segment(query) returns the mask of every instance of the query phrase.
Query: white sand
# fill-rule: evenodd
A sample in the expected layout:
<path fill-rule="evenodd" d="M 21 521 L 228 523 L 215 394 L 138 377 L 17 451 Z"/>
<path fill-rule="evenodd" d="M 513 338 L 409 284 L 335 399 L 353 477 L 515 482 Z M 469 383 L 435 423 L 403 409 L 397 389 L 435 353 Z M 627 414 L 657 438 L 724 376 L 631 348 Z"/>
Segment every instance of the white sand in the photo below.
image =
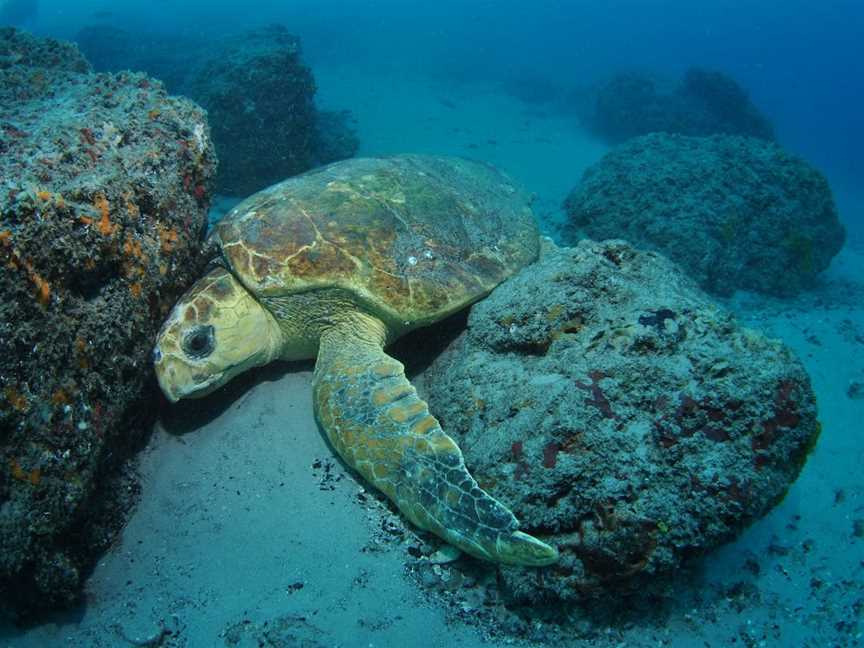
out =
<path fill-rule="evenodd" d="M 397 542 L 382 542 L 380 528 L 391 516 L 376 500 L 358 501 L 362 487 L 333 458 L 311 418 L 310 372 L 293 369 L 287 373 L 268 372 L 262 382 L 232 392 L 221 414 L 211 411 L 218 398 L 183 407 L 184 418 L 198 427 L 178 436 L 158 427 L 142 460 L 143 496 L 119 543 L 104 557 L 88 585 L 86 608 L 21 634 L 0 635 L 0 646 L 131 646 L 120 634 L 140 641 L 163 627 L 180 632 L 163 638 L 163 646 L 209 647 L 227 644 L 226 631 L 240 623 L 236 645 L 251 646 L 282 620 L 280 646 L 486 646 L 476 631 L 450 619 L 442 606 L 430 605 L 403 571 L 411 558 Z M 864 346 L 849 336 L 846 318 L 864 330 L 864 304 L 796 309 L 796 303 L 777 306 L 746 297 L 735 301 L 751 322 L 782 338 L 798 352 L 813 377 L 824 427 L 823 439 L 800 479 L 781 506 L 742 537 L 707 560 L 700 583 L 682 587 L 681 603 L 671 606 L 666 627 L 639 627 L 601 632 L 591 646 L 710 646 L 741 645 L 764 646 L 828 646 L 844 633 L 835 624 L 850 618 L 853 599 L 861 596 L 864 539 L 852 537 L 852 518 L 864 518 L 864 488 L 860 474 L 864 456 L 864 402 L 845 396 L 850 379 L 864 380 Z M 441 81 L 411 79 L 397 73 L 379 79 L 342 69 L 316 70 L 323 105 L 355 111 L 365 154 L 405 151 L 455 153 L 495 162 L 538 195 L 537 210 L 548 222 L 557 220 L 560 202 L 587 166 L 606 149 L 580 130 L 574 120 L 543 114 L 489 88 L 444 88 Z M 864 259 L 847 251 L 835 274 L 860 280 Z M 758 576 L 741 568 L 748 558 L 759 561 Z M 738 580 L 751 583 L 756 593 L 731 589 Z M 850 625 L 848 646 L 859 630 Z M 322 481 L 334 490 L 321 490 Z"/>
<path fill-rule="evenodd" d="M 603 155 L 608 147 L 582 130 L 575 116 L 560 114 L 548 107 L 527 105 L 501 93 L 497 87 L 478 84 L 451 84 L 443 79 L 413 77 L 395 67 L 385 78 L 375 77 L 376 71 L 336 68 L 315 71 L 319 84 L 318 101 L 325 107 L 339 108 L 350 107 L 357 117 L 361 148 L 358 155 L 379 155 L 403 152 L 433 153 L 459 155 L 491 162 L 509 174 L 537 198 L 533 208 L 544 224 L 558 220 L 561 203 L 580 177 L 584 169 Z"/>
<path fill-rule="evenodd" d="M 330 646 L 380 646 L 382 633 L 389 641 L 405 645 L 421 628 L 430 645 L 446 645 L 445 635 L 468 640 L 468 632 L 448 629 L 442 612 L 424 604 L 419 592 L 405 585 L 405 550 L 374 540 L 384 516 L 377 502 L 365 507 L 356 497 L 363 489 L 333 458 L 311 415 L 311 372 L 295 371 L 266 379 L 238 395 L 224 411 L 185 435 L 175 420 L 170 434 L 160 424 L 142 460 L 143 496 L 118 545 L 102 559 L 87 588 L 87 604 L 80 617 L 35 629 L 14 645 L 121 646 L 155 636 L 161 627 L 180 631 L 178 645 L 201 648 L 222 645 L 228 628 L 250 620 L 249 626 L 286 617 L 293 620 L 294 634 Z M 219 400 L 210 399 L 184 408 L 183 419 L 209 420 Z M 250 626 L 239 645 L 251 645 L 258 629 Z"/>

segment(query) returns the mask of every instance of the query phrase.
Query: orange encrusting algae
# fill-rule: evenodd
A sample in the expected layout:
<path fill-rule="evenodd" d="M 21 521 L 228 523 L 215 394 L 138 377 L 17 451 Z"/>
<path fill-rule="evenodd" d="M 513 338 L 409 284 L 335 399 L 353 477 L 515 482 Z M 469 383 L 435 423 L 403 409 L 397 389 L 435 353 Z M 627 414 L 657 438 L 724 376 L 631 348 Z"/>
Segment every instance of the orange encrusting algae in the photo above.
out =
<path fill-rule="evenodd" d="M 50 303 L 51 289 L 49 282 L 39 274 L 28 260 L 22 259 L 18 251 L 12 247 L 11 238 L 11 232 L 7 230 L 0 233 L 0 246 L 8 250 L 10 257 L 7 266 L 13 269 L 24 269 L 27 273 L 28 277 L 34 284 L 36 288 L 36 299 L 42 306 L 46 306 Z"/>
<path fill-rule="evenodd" d="M 43 306 L 47 306 L 50 301 L 50 295 L 51 291 L 49 283 L 30 267 L 28 270 L 29 271 L 31 280 L 35 283 L 37 291 L 36 292 L 37 301 Z"/>
<path fill-rule="evenodd" d="M 142 262 L 142 263 L 147 261 L 147 257 L 142 248 L 141 242 L 131 236 L 127 236 L 124 242 L 123 249 L 125 254 Z"/>
<path fill-rule="evenodd" d="M 160 241 L 160 247 L 163 253 L 169 253 L 173 251 L 179 239 L 179 235 L 175 229 L 166 227 L 160 224 L 157 225 Z"/>
<path fill-rule="evenodd" d="M 5 390 L 5 396 L 6 400 L 12 407 L 14 409 L 19 412 L 24 411 L 28 408 L 29 404 L 27 398 L 23 395 L 15 388 L 9 385 Z"/>
<path fill-rule="evenodd" d="M 117 227 L 117 225 L 111 223 L 109 216 L 110 212 L 109 202 L 103 194 L 97 194 L 94 200 L 94 205 L 100 213 L 101 217 L 97 224 L 97 228 L 100 233 L 105 236 L 109 236 L 113 234 Z"/>
<path fill-rule="evenodd" d="M 80 369 L 87 369 L 91 366 L 87 354 L 87 342 L 80 336 L 75 339 L 75 347 L 78 358 L 78 364 Z"/>
<path fill-rule="evenodd" d="M 12 477 L 17 480 L 27 482 L 34 486 L 39 484 L 41 480 L 41 470 L 38 468 L 34 468 L 30 471 L 24 470 L 15 459 L 10 459 L 9 463 Z"/>

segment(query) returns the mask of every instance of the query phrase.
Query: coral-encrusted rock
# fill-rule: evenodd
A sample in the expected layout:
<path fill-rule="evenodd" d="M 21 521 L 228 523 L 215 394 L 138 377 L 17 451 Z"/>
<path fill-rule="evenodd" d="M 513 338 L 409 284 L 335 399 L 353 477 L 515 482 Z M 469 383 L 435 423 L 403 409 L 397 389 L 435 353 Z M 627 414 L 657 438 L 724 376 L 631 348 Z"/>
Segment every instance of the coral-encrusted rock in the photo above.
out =
<path fill-rule="evenodd" d="M 468 329 L 437 359 L 425 375 L 430 407 L 463 450 L 467 466 L 483 487 L 511 506 L 525 529 L 558 546 L 562 559 L 538 577 L 535 569 L 501 568 L 501 574 L 511 597 L 520 602 L 576 601 L 590 593 L 625 593 L 676 570 L 684 561 L 729 540 L 778 502 L 797 476 L 818 435 L 814 397 L 805 369 L 781 343 L 744 328 L 716 306 L 669 261 L 654 253 L 637 251 L 622 241 L 580 242 L 576 248 L 545 247 L 541 260 L 501 286 L 471 310 Z"/>
<path fill-rule="evenodd" d="M 300 41 L 283 27 L 278 25 L 251 30 L 213 42 L 192 37 L 177 38 L 145 33 L 132 33 L 104 26 L 84 28 L 76 38 L 98 70 L 132 69 L 144 71 L 164 80 L 170 91 L 190 97 L 207 110 L 213 138 L 220 160 L 215 189 L 220 193 L 244 196 L 318 165 L 353 156 L 358 148 L 358 141 L 347 112 L 318 111 L 314 103 L 315 82 L 311 71 L 302 60 Z"/>
<path fill-rule="evenodd" d="M 316 165 L 323 165 L 349 158 L 354 156 L 359 148 L 360 143 L 354 126 L 355 120 L 351 112 L 347 110 L 333 111 L 317 110 L 313 142 L 314 160 Z"/>
<path fill-rule="evenodd" d="M 163 317 L 181 291 L 201 270 L 198 252 L 215 162 L 203 111 L 188 100 L 168 97 L 159 83 L 142 74 L 93 74 L 75 46 L 34 37 L 10 29 L 0 30 L 0 350 L 0 596 L 3 606 L 21 614 L 74 600 L 94 554 L 108 545 L 136 491 L 125 462 L 150 428 L 154 395 L 149 356 L 154 336 Z"/>
<path fill-rule="evenodd" d="M 636 138 L 620 146 L 586 170 L 580 183 L 563 204 L 569 218 L 569 241 L 585 236 L 598 240 L 622 237 L 640 248 L 653 249 L 679 263 L 706 291 L 725 296 L 742 289 L 789 297 L 815 284 L 818 274 L 826 269 L 845 241 L 845 229 L 839 221 L 828 181 L 817 169 L 774 144 L 757 138 L 731 136 L 691 137 L 658 133 Z"/>
<path fill-rule="evenodd" d="M 690 68 L 680 83 L 670 88 L 668 83 L 641 73 L 631 72 L 618 75 L 601 87 L 597 93 L 593 114 L 586 115 L 587 121 L 601 136 L 613 142 L 619 142 L 632 137 L 654 132 L 664 132 L 695 136 L 722 134 L 744 135 L 770 140 L 774 140 L 773 127 L 751 102 L 747 93 L 734 79 L 719 71 Z"/>
<path fill-rule="evenodd" d="M 300 41 L 279 25 L 245 32 L 234 37 L 219 40 L 217 47 L 200 62 L 191 78 L 184 83 L 182 93 L 193 98 L 207 110 L 220 162 L 216 181 L 220 192 L 235 195 L 246 195 L 314 167 L 313 141 L 315 118 L 314 94 L 316 89 L 311 71 L 301 60 Z"/>

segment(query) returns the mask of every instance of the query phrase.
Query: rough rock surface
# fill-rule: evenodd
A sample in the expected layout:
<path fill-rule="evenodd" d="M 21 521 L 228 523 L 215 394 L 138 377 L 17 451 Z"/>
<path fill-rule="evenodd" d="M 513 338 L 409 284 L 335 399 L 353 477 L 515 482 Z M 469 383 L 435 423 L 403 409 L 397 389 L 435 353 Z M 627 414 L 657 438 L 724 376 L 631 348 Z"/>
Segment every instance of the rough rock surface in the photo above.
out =
<path fill-rule="evenodd" d="M 757 138 L 730 136 L 692 137 L 659 133 L 636 138 L 616 148 L 586 170 L 581 181 L 564 202 L 570 225 L 563 235 L 571 243 L 584 235 L 593 239 L 624 238 L 640 248 L 653 249 L 679 263 L 706 291 L 725 296 L 742 289 L 789 297 L 813 285 L 843 245 L 845 236 L 827 180 L 818 170 L 774 144 Z"/>
<path fill-rule="evenodd" d="M 425 391 L 432 410 L 462 448 L 467 465 L 482 487 L 510 505 L 526 530 L 560 547 L 560 562 L 542 570 L 502 567 L 499 574 L 511 603 L 575 602 L 594 595 L 624 595 L 677 570 L 685 561 L 731 539 L 780 500 L 798 474 L 819 433 L 814 396 L 805 369 L 782 344 L 736 324 L 670 262 L 655 253 L 637 251 L 623 241 L 581 242 L 574 248 L 545 247 L 539 262 L 504 283 L 470 312 L 468 328 L 427 370 Z"/>
<path fill-rule="evenodd" d="M 203 111 L 188 100 L 167 96 L 161 84 L 142 74 L 95 74 L 74 45 L 0 29 L 0 300 L 0 607 L 6 613 L 26 615 L 37 609 L 73 601 L 95 554 L 110 544 L 136 491 L 126 461 L 152 424 L 154 385 L 148 356 L 157 328 L 182 289 L 201 272 L 197 253 L 206 215 L 215 160 Z"/>
<path fill-rule="evenodd" d="M 300 41 L 281 26 L 275 25 L 241 33 L 214 43 L 195 38 L 170 38 L 153 34 L 135 34 L 109 27 L 91 27 L 80 31 L 76 39 L 97 70 L 140 69 L 163 80 L 171 92 L 191 97 L 207 110 L 219 161 L 216 189 L 219 193 L 244 196 L 315 166 L 354 156 L 359 144 L 348 111 L 318 111 L 313 100 L 316 88 L 312 72 L 302 60 Z"/>
<path fill-rule="evenodd" d="M 360 141 L 353 125 L 355 120 L 350 110 L 333 111 L 329 110 L 317 110 L 312 144 L 315 165 L 323 165 L 353 157 L 359 149 Z"/>
<path fill-rule="evenodd" d="M 774 138 L 771 124 L 752 103 L 747 94 L 735 80 L 721 72 L 696 68 L 690 68 L 680 83 L 672 86 L 645 74 L 632 72 L 618 75 L 601 87 L 596 95 L 593 114 L 587 116 L 587 122 L 603 137 L 614 142 L 653 132 L 665 132 L 696 136 L 719 134 L 745 135 L 770 140 Z"/>
<path fill-rule="evenodd" d="M 314 167 L 313 139 L 315 116 L 314 96 L 315 84 L 311 70 L 301 61 L 300 41 L 279 26 L 248 32 L 220 41 L 218 50 L 199 63 L 181 92 L 199 102 L 207 111 L 220 162 L 217 174 L 217 186 L 221 192 L 234 195 L 246 195 Z"/>

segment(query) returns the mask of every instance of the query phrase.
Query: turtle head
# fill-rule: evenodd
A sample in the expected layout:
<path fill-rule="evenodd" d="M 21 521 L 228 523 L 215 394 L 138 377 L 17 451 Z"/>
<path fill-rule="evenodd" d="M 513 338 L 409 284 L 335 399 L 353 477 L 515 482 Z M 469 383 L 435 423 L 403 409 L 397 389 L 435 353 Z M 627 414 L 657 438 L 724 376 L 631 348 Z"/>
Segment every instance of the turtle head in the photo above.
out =
<path fill-rule="evenodd" d="M 201 279 L 179 300 L 160 330 L 153 353 L 154 367 L 161 389 L 172 402 L 206 395 L 247 369 L 266 364 L 280 355 L 282 344 L 282 335 L 275 319 L 241 283 L 227 269 L 219 267 L 213 270 Z"/>

